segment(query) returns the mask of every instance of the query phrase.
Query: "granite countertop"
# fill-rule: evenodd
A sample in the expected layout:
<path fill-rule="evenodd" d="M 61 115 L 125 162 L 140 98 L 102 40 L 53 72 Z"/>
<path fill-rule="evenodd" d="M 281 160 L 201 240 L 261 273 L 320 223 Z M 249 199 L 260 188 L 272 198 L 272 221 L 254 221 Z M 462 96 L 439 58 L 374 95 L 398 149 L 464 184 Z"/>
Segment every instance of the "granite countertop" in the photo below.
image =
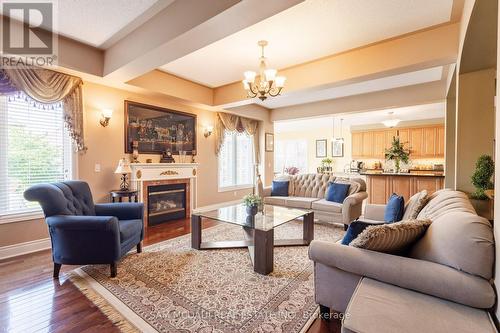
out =
<path fill-rule="evenodd" d="M 428 171 L 409 172 L 405 173 L 397 173 L 378 171 L 361 171 L 360 173 L 361 175 L 370 176 L 400 176 L 421 177 L 445 177 L 444 172 L 440 171 L 434 171 L 430 170 Z"/>

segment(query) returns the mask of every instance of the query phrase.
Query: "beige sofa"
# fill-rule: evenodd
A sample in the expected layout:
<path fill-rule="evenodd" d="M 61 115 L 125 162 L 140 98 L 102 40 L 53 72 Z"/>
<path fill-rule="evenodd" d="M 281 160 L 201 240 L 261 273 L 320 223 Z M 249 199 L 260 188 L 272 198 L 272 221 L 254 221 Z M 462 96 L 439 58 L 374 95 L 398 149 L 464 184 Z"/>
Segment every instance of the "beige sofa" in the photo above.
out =
<path fill-rule="evenodd" d="M 406 256 L 400 256 L 376 252 L 339 244 L 313 240 L 309 249 L 309 257 L 314 261 L 315 283 L 315 298 L 321 309 L 322 314 L 327 314 L 330 309 L 347 314 L 343 321 L 343 332 L 438 332 L 442 331 L 479 332 L 495 332 L 485 309 L 491 308 L 495 303 L 495 292 L 490 282 L 493 273 L 494 253 L 493 231 L 490 222 L 476 214 L 466 195 L 459 191 L 441 190 L 433 194 L 417 218 L 428 218 L 433 221 L 426 233 L 410 250 Z M 366 205 L 365 219 L 383 220 L 383 206 Z"/>
<path fill-rule="evenodd" d="M 316 219 L 327 222 L 337 223 L 341 223 L 347 226 L 361 215 L 363 200 L 367 198 L 366 185 L 365 181 L 359 178 L 346 179 L 324 174 L 302 174 L 279 179 L 279 180 L 289 180 L 289 196 L 271 196 L 271 187 L 263 187 L 261 182 L 258 186 L 259 194 L 263 199 L 265 204 L 307 209 L 312 209 Z M 324 199 L 329 182 L 337 182 L 350 184 L 349 192 L 347 198 L 341 203 L 331 202 Z"/>

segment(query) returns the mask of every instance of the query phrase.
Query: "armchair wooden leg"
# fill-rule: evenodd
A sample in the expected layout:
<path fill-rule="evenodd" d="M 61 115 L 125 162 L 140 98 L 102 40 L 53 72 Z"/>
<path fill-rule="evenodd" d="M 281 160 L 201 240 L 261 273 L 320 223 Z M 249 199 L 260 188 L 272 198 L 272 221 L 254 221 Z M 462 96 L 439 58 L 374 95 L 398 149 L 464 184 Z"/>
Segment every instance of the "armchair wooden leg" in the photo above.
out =
<path fill-rule="evenodd" d="M 142 253 L 142 242 L 139 242 L 137 245 L 137 253 Z"/>
<path fill-rule="evenodd" d="M 59 275 L 62 264 L 54 263 L 53 276 L 54 279 L 58 279 L 59 277 Z"/>
<path fill-rule="evenodd" d="M 117 263 L 115 262 L 111 264 L 110 263 L 110 267 L 111 277 L 113 278 L 117 276 Z"/>
<path fill-rule="evenodd" d="M 326 306 L 320 305 L 320 318 L 324 320 L 329 320 L 331 319 L 330 308 Z"/>

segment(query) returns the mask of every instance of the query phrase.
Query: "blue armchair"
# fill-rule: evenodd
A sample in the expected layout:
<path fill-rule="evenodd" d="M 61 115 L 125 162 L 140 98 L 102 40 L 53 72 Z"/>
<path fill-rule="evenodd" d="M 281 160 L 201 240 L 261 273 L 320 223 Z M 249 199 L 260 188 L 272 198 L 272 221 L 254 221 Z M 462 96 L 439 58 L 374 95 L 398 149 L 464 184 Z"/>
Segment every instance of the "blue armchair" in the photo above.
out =
<path fill-rule="evenodd" d="M 60 269 L 62 264 L 76 265 L 91 264 L 110 264 L 111 277 L 116 277 L 117 271 L 117 261 L 136 245 L 138 253 L 142 252 L 141 242 L 144 234 L 143 217 L 143 203 L 126 203 L 94 204 L 89 186 L 85 181 L 67 181 L 57 183 L 35 185 L 24 191 L 24 197 L 30 201 L 38 201 L 43 209 L 51 238 L 54 267 L 53 278 L 58 278 Z"/>

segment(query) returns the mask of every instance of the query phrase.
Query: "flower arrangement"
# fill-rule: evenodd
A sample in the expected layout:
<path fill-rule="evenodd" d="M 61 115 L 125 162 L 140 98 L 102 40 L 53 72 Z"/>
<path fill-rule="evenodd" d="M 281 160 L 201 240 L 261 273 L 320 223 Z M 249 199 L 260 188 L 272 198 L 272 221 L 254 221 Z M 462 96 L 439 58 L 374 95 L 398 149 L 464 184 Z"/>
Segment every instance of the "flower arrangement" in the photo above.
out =
<path fill-rule="evenodd" d="M 285 169 L 285 173 L 286 173 L 290 175 L 294 175 L 298 174 L 300 170 L 296 167 L 292 167 L 294 166 L 286 168 Z"/>
<path fill-rule="evenodd" d="M 243 202 L 246 207 L 250 207 L 259 206 L 262 204 L 262 200 L 260 196 L 252 194 L 248 194 L 244 196 L 243 201 Z"/>
<path fill-rule="evenodd" d="M 385 159 L 388 160 L 394 160 L 395 164 L 396 173 L 399 173 L 400 167 L 400 162 L 403 161 L 404 163 L 408 163 L 409 159 L 410 151 L 407 149 L 405 149 L 403 143 L 400 142 L 400 138 L 398 137 L 393 137 L 393 140 L 390 148 L 385 150 Z"/>

